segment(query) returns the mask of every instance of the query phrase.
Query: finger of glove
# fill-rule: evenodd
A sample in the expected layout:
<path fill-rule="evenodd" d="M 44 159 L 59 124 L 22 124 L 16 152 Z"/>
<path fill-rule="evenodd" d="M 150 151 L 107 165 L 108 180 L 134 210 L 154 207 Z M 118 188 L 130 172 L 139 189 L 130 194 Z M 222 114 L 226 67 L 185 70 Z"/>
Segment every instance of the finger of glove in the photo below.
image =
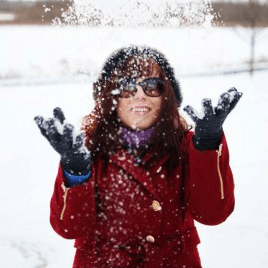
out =
<path fill-rule="evenodd" d="M 54 107 L 53 113 L 54 117 L 59 120 L 62 125 L 65 119 L 64 113 L 63 112 L 61 108 L 60 107 L 56 107 L 55 109 Z"/>
<path fill-rule="evenodd" d="M 46 132 L 52 145 L 54 145 L 60 141 L 61 140 L 61 136 L 58 131 L 55 124 L 55 120 L 54 118 L 50 118 L 47 120 L 45 120 L 44 125 L 45 123 Z"/>
<path fill-rule="evenodd" d="M 65 148 L 72 148 L 73 140 L 73 133 L 74 129 L 73 125 L 72 125 L 68 123 L 69 124 L 64 125 L 63 133 L 62 138 L 62 147 Z"/>
<path fill-rule="evenodd" d="M 229 89 L 228 92 L 229 93 L 237 92 L 237 89 L 234 87 L 233 87 Z"/>
<path fill-rule="evenodd" d="M 207 99 L 203 99 L 202 102 L 204 113 L 206 115 L 213 115 L 214 113 L 211 101 L 211 99 L 205 98 Z"/>
<path fill-rule="evenodd" d="M 238 91 L 234 94 L 233 99 L 230 105 L 230 111 L 233 110 L 233 109 L 236 105 L 242 96 L 244 94 L 242 92 L 238 92 Z"/>
<path fill-rule="evenodd" d="M 75 141 L 73 145 L 74 150 L 77 151 L 83 146 L 84 142 L 84 134 L 82 133 L 78 135 L 75 139 Z"/>
<path fill-rule="evenodd" d="M 215 109 L 216 114 L 225 114 L 229 112 L 230 108 L 231 97 L 229 93 L 227 92 L 226 92 L 222 94 L 221 95 L 218 102 L 217 107 Z"/>
<path fill-rule="evenodd" d="M 197 122 L 199 119 L 194 110 L 192 107 L 193 106 L 188 105 L 182 109 L 191 117 L 191 119 L 195 122 Z"/>
<path fill-rule="evenodd" d="M 43 125 L 43 122 L 44 120 L 42 116 L 37 116 L 33 118 L 35 119 L 34 120 L 36 123 L 41 132 L 41 134 L 47 138 L 48 140 L 48 135 L 46 134 L 46 130 Z"/>

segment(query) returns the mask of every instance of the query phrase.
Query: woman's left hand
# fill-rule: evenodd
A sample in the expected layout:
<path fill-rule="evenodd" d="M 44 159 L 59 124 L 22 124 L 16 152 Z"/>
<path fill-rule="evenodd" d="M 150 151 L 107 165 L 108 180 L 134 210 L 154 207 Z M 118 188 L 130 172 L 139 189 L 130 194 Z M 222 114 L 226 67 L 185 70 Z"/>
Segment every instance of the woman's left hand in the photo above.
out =
<path fill-rule="evenodd" d="M 192 107 L 188 105 L 182 109 L 189 115 L 196 125 L 195 130 L 194 143 L 196 148 L 200 150 L 205 150 L 209 149 L 211 150 L 215 149 L 219 146 L 219 142 L 222 135 L 222 126 L 226 118 L 236 105 L 240 99 L 243 93 L 237 91 L 236 88 L 232 88 L 220 96 L 217 106 L 213 110 L 211 99 L 203 99 L 202 103 L 204 112 L 204 116 L 201 118 L 196 115 L 196 113 Z"/>

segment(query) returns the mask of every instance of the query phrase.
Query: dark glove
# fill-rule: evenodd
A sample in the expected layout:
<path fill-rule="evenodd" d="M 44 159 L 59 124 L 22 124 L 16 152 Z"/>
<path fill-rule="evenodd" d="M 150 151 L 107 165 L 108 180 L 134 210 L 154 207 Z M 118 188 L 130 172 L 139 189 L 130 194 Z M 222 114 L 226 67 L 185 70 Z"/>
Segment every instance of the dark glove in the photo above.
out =
<path fill-rule="evenodd" d="M 202 103 L 204 111 L 204 118 L 199 118 L 196 114 L 191 106 L 186 106 L 183 110 L 188 113 L 188 114 L 196 124 L 195 129 L 195 135 L 193 140 L 196 149 L 201 150 L 213 150 L 218 148 L 223 131 L 222 126 L 227 116 L 237 104 L 243 93 L 237 91 L 235 88 L 231 88 L 220 96 L 217 107 L 213 110 L 212 104 L 210 99 L 203 99 Z"/>
<path fill-rule="evenodd" d="M 38 126 L 43 136 L 45 136 L 51 145 L 61 156 L 62 165 L 64 170 L 71 173 L 83 173 L 87 171 L 91 162 L 90 160 L 91 158 L 90 152 L 88 150 L 84 145 L 84 134 L 82 133 L 78 135 L 74 138 L 74 126 L 68 123 L 64 123 L 65 117 L 61 109 L 56 107 L 53 111 L 54 118 L 50 118 L 46 120 L 40 116 L 36 116 L 34 119 Z"/>

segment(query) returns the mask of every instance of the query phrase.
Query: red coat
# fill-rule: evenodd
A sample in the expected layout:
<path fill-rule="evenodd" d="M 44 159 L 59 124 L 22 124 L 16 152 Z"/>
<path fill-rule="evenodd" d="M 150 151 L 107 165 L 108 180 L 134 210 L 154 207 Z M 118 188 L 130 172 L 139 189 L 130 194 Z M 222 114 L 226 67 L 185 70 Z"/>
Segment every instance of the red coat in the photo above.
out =
<path fill-rule="evenodd" d="M 229 158 L 227 144 L 223 135 L 219 151 L 211 151 L 201 152 L 195 149 L 192 142 L 192 135 L 190 131 L 185 138 L 189 146 L 189 157 L 183 163 L 172 169 L 167 166 L 168 155 L 147 171 L 137 165 L 135 159 L 121 148 L 116 154 L 110 156 L 108 165 L 105 170 L 102 159 L 96 159 L 92 165 L 92 175 L 88 183 L 70 188 L 64 188 L 64 178 L 61 166 L 56 180 L 55 187 L 51 202 L 51 224 L 55 231 L 64 238 L 75 239 L 76 254 L 73 268 L 104 268 L 108 267 L 151 268 L 201 268 L 197 245 L 200 241 L 194 224 L 194 220 L 207 225 L 215 225 L 225 221 L 234 209 L 234 186 L 232 173 L 229 164 Z"/>

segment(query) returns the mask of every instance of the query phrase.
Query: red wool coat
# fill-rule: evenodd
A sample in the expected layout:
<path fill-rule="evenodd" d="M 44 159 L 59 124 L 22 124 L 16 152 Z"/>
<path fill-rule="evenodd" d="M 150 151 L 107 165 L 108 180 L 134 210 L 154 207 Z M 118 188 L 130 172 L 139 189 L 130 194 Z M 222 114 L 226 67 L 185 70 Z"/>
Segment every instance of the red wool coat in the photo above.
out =
<path fill-rule="evenodd" d="M 207 225 L 215 225 L 225 221 L 234 209 L 234 186 L 232 173 L 229 166 L 229 156 L 225 137 L 223 136 L 219 150 L 201 152 L 195 149 L 192 142 L 192 135 L 190 131 L 185 138 L 189 146 L 189 156 L 184 162 L 172 169 L 167 165 L 168 155 L 151 168 L 145 170 L 138 165 L 133 157 L 121 148 L 116 154 L 109 157 L 108 167 L 104 168 L 102 159 L 96 159 L 92 165 L 92 174 L 90 180 L 82 185 L 66 188 L 64 184 L 65 179 L 60 165 L 51 202 L 51 225 L 58 234 L 67 239 L 75 239 L 76 254 L 73 268 L 104 268 L 108 267 L 119 268 L 201 268 L 201 263 L 197 249 L 197 245 L 200 241 L 194 224 L 194 220 Z"/>

